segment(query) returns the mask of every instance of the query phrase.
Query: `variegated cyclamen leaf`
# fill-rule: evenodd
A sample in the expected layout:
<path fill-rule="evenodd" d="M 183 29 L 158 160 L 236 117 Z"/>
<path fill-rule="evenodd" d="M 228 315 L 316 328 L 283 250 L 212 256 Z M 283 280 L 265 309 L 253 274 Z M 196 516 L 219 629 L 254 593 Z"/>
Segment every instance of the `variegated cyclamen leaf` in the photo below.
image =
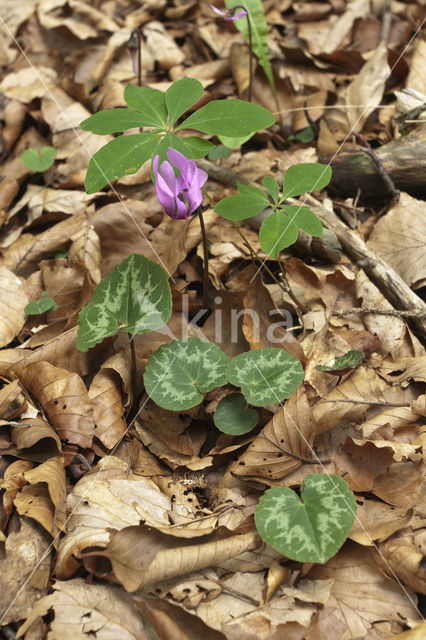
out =
<path fill-rule="evenodd" d="M 236 356 L 228 365 L 226 373 L 227 379 L 231 384 L 240 387 L 248 403 L 257 406 L 266 406 L 280 401 L 288 397 L 296 390 L 303 380 L 304 376 L 304 371 L 300 361 L 292 356 L 282 349 L 272 347 L 252 350 Z"/>
<path fill-rule="evenodd" d="M 179 339 L 162 346 L 151 355 L 147 363 L 144 376 L 145 390 L 158 406 L 168 410 L 181 411 L 191 408 L 199 404 L 203 399 L 203 395 L 215 387 L 221 386 L 226 383 L 225 371 L 228 360 L 226 356 L 216 344 L 198 338 L 191 338 L 187 339 Z"/>
<path fill-rule="evenodd" d="M 137 333 L 141 334 L 150 331 L 154 331 L 167 323 L 170 318 L 172 309 L 172 301 L 170 288 L 166 271 L 159 265 L 141 255 L 133 254 L 118 265 L 102 280 L 96 288 L 90 302 L 79 313 L 79 329 L 76 343 L 79 350 L 85 351 L 99 343 L 105 338 L 116 334 L 120 328 L 132 334 Z"/>
<path fill-rule="evenodd" d="M 260 499 L 255 514 L 256 527 L 263 541 L 276 549 L 286 557 L 299 562 L 325 563 L 340 549 L 349 534 L 356 516 L 356 500 L 346 481 L 341 476 L 325 474 L 311 474 L 306 476 L 301 485 L 301 501 L 296 492 L 286 487 L 273 487 L 267 490 Z"/>

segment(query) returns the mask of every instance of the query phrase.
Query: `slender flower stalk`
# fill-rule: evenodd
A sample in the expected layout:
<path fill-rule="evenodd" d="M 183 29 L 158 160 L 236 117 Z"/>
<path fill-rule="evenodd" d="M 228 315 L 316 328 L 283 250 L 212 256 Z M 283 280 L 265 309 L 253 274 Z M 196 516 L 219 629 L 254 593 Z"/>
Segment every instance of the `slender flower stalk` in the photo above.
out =
<path fill-rule="evenodd" d="M 138 86 L 142 86 L 142 71 L 141 48 L 141 33 L 139 28 L 137 28 L 132 31 L 129 39 L 127 43 L 132 62 L 133 68 L 135 74 L 138 78 Z"/>
<path fill-rule="evenodd" d="M 248 100 L 251 103 L 252 97 L 253 62 L 252 32 L 252 31 L 249 13 L 243 5 L 237 5 L 235 6 L 227 12 L 221 10 L 211 4 L 211 9 L 225 21 L 234 21 L 242 17 L 246 16 L 248 29 L 249 51 L 249 77 Z"/>

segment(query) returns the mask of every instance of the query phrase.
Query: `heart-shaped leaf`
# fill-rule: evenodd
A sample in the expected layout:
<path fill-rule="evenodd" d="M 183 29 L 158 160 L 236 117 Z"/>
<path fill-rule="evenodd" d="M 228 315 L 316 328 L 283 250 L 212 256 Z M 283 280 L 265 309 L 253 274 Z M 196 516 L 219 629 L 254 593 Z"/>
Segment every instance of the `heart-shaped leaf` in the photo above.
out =
<path fill-rule="evenodd" d="M 57 154 L 57 150 L 50 146 L 43 146 L 41 149 L 33 148 L 28 149 L 21 154 L 21 159 L 27 168 L 34 172 L 44 172 L 52 165 Z"/>
<path fill-rule="evenodd" d="M 228 361 L 226 355 L 213 343 L 197 338 L 175 340 L 162 346 L 151 355 L 147 363 L 144 376 L 144 383 L 146 391 L 157 405 L 165 409 L 176 411 L 183 411 L 199 404 L 203 399 L 204 394 L 215 387 L 221 386 L 226 383 L 225 372 Z"/>
<path fill-rule="evenodd" d="M 356 516 L 356 500 L 346 481 L 341 476 L 325 474 L 311 474 L 306 476 L 301 485 L 301 501 L 296 492 L 286 487 L 273 487 L 267 490 L 260 499 L 255 514 L 256 527 L 263 541 L 276 549 L 286 557 L 299 562 L 325 563 L 340 549 L 349 534 Z"/>
<path fill-rule="evenodd" d="M 183 114 L 195 103 L 202 97 L 204 91 L 201 83 L 197 80 L 193 78 L 182 78 L 171 85 L 166 92 L 166 104 L 169 117 L 169 125 L 171 126 L 175 124 L 179 117 Z"/>
<path fill-rule="evenodd" d="M 85 351 L 99 343 L 105 338 L 116 334 L 120 328 L 132 334 L 137 333 L 141 334 L 158 329 L 167 323 L 171 316 L 172 304 L 171 293 L 166 271 L 159 265 L 141 255 L 133 254 L 118 265 L 98 284 L 91 300 L 79 313 L 79 329 L 76 343 L 79 350 Z"/>
<path fill-rule="evenodd" d="M 85 180 L 85 189 L 88 194 L 92 194 L 99 190 L 111 181 L 136 172 L 142 165 L 147 160 L 151 157 L 158 144 L 159 140 L 158 136 L 152 133 L 144 132 L 144 133 L 122 136 L 116 138 L 105 145 L 94 154 L 90 161 Z"/>
<path fill-rule="evenodd" d="M 230 435 L 242 435 L 252 430 L 257 424 L 259 417 L 256 410 L 248 407 L 245 399 L 240 393 L 233 393 L 226 396 L 219 401 L 214 417 L 214 424 L 219 430 Z"/>
<path fill-rule="evenodd" d="M 176 130 L 185 129 L 194 129 L 214 135 L 228 136 L 232 138 L 242 137 L 271 126 L 275 122 L 275 118 L 271 112 L 260 106 L 255 104 L 236 99 L 231 99 L 227 100 L 213 100 L 208 103 L 189 116 Z"/>
<path fill-rule="evenodd" d="M 57 310 L 57 305 L 55 301 L 50 297 L 47 291 L 44 291 L 41 298 L 30 302 L 25 306 L 24 311 L 27 315 L 35 315 L 42 314 L 48 312 Z"/>
<path fill-rule="evenodd" d="M 283 195 L 282 200 L 324 188 L 331 181 L 332 173 L 330 166 L 317 163 L 303 163 L 289 167 L 284 176 Z"/>
<path fill-rule="evenodd" d="M 331 366 L 327 366 L 319 365 L 315 367 L 317 370 L 325 372 L 330 372 L 341 375 L 354 368 L 358 366 L 365 356 L 364 352 L 357 350 L 350 350 L 345 354 L 335 360 L 335 364 Z"/>
<path fill-rule="evenodd" d="M 245 352 L 233 358 L 227 367 L 226 374 L 227 380 L 232 384 L 240 387 L 248 403 L 257 406 L 263 406 L 275 403 L 287 398 L 296 390 L 303 380 L 304 372 L 301 362 L 282 349 L 271 347 Z"/>

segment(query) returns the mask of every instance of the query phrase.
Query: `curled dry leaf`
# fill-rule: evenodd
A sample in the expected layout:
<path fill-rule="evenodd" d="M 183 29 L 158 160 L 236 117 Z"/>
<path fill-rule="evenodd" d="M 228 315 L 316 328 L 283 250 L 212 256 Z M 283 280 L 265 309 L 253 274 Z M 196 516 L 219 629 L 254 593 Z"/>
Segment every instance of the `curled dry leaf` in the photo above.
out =
<path fill-rule="evenodd" d="M 26 618 L 30 613 L 34 604 L 39 598 L 47 593 L 47 587 L 50 576 L 51 553 L 49 549 L 50 537 L 38 524 L 24 518 L 20 522 L 20 530 L 10 533 L 6 539 L 5 546 L 5 556 L 0 559 L 0 614 L 3 625 Z"/>
<path fill-rule="evenodd" d="M 426 549 L 426 531 L 424 527 L 415 531 L 410 526 L 397 532 L 389 539 L 379 544 L 379 553 L 375 552 L 374 556 L 380 567 L 387 576 L 392 577 L 392 571 L 396 574 L 401 581 L 415 591 L 422 594 L 426 594 L 426 569 L 423 562 Z"/>
<path fill-rule="evenodd" d="M 80 639 L 93 635 L 99 640 L 147 640 L 142 617 L 135 606 L 130 596 L 114 585 L 88 585 L 81 577 L 66 582 L 55 581 L 53 593 L 39 600 L 33 607 L 29 607 L 27 619 L 18 631 L 17 637 L 22 637 L 39 617 L 43 617 L 51 610 L 54 614 L 50 627 L 49 636 L 66 640 Z"/>
<path fill-rule="evenodd" d="M 90 448 L 94 432 L 93 407 L 82 379 L 76 374 L 43 361 L 28 365 L 19 372 L 20 381 L 36 398 L 46 413 L 61 439 L 73 444 L 77 444 L 83 448 Z"/>
<path fill-rule="evenodd" d="M 218 566 L 222 562 L 258 547 L 260 543 L 259 537 L 255 531 L 226 537 L 214 534 L 208 541 L 200 544 L 176 543 L 172 538 L 143 526 L 126 528 L 113 534 L 107 549 L 101 553 L 110 559 L 116 576 L 128 591 L 135 591 L 144 586 L 151 585 L 212 566 Z"/>
<path fill-rule="evenodd" d="M 11 428 L 12 440 L 22 456 L 29 460 L 37 461 L 41 462 L 61 452 L 62 448 L 61 440 L 55 430 L 44 420 L 40 418 L 26 418 L 25 421 L 17 426 Z M 34 448 L 33 452 L 30 449 L 42 440 L 42 447 Z"/>
<path fill-rule="evenodd" d="M 40 485 L 47 484 L 49 495 L 54 507 L 53 528 L 51 524 L 50 530 L 56 535 L 59 530 L 63 530 L 66 518 L 66 481 L 64 463 L 61 457 L 57 456 L 47 461 L 35 468 L 24 472 L 24 477 L 26 481 L 36 489 L 40 488 Z"/>
<path fill-rule="evenodd" d="M 15 380 L 5 385 L 0 391 L 0 419 L 11 420 L 15 418 L 24 411 L 26 403 L 21 387 L 18 380 Z"/>
<path fill-rule="evenodd" d="M 237 475 L 260 478 L 267 483 L 284 477 L 299 467 L 304 461 L 317 461 L 312 455 L 312 446 L 314 438 L 318 433 L 316 423 L 308 401 L 305 389 L 301 386 L 274 415 L 248 448 L 239 458 L 233 470 Z"/>
<path fill-rule="evenodd" d="M 18 460 L 11 463 L 6 469 L 4 473 L 3 479 L 0 483 L 0 488 L 5 491 L 2 496 L 3 509 L 7 518 L 10 514 L 13 507 L 13 501 L 20 489 L 26 485 L 27 481 L 24 476 L 24 472 L 25 472 L 33 468 L 33 464 L 31 462 L 23 460 Z"/>
<path fill-rule="evenodd" d="M 88 394 L 94 409 L 94 434 L 108 449 L 112 449 L 117 443 L 126 431 L 126 423 L 123 417 L 124 411 L 122 397 L 118 375 L 112 370 L 108 368 L 102 368 L 93 379 Z"/>
<path fill-rule="evenodd" d="M 29 301 L 29 299 L 24 282 L 5 266 L 0 264 L 0 346 L 6 346 L 19 333 L 25 322 L 26 316 L 24 310 Z"/>

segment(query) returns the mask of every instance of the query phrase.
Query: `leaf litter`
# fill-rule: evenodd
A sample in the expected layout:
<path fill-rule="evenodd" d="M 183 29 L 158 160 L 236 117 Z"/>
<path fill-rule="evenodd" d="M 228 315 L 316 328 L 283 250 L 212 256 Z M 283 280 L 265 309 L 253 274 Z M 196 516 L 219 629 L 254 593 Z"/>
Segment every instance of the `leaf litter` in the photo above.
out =
<path fill-rule="evenodd" d="M 123 87 L 136 79 L 125 43 L 136 26 L 142 32 L 144 84 L 162 91 L 182 77 L 196 78 L 204 85 L 204 101 L 247 96 L 247 51 L 243 37 L 232 24 L 219 23 L 206 5 L 190 2 L 101 2 L 45 0 L 15 4 L 0 0 L 2 27 L 0 31 L 2 149 L 0 193 L 0 339 L 0 489 L 0 622 L 5 637 L 44 638 L 132 638 L 291 639 L 420 638 L 425 629 L 423 604 L 426 593 L 424 475 L 425 357 L 419 305 L 411 312 L 400 305 L 398 273 L 404 285 L 421 296 L 425 283 L 423 191 L 404 182 L 399 203 L 391 202 L 383 185 L 375 202 L 364 200 L 362 174 L 353 176 L 354 191 L 336 183 L 319 205 L 345 222 L 348 236 L 333 228 L 334 254 L 316 240 L 308 251 L 301 232 L 297 243 L 278 256 L 289 288 L 286 293 L 259 271 L 234 227 L 208 209 L 204 216 L 210 243 L 210 278 L 221 295 L 203 328 L 187 323 L 200 308 L 201 233 L 191 218 L 174 226 L 160 209 L 147 167 L 88 197 L 83 186 L 90 157 L 112 136 L 99 137 L 77 126 L 98 109 L 123 106 Z M 361 147 L 351 132 L 361 133 L 375 149 L 400 140 L 394 91 L 413 89 L 424 96 L 424 43 L 419 33 L 423 12 L 422 2 L 393 3 L 390 27 L 385 36 L 386 3 L 351 2 L 292 3 L 262 2 L 268 28 L 268 42 L 280 111 L 279 126 L 218 161 L 221 175 L 210 173 L 209 193 L 214 200 L 234 194 L 236 178 L 259 184 L 264 175 L 275 178 L 298 162 L 334 162 L 337 150 L 352 153 Z M 271 346 L 270 314 L 288 312 L 297 328 L 278 327 L 281 348 L 304 364 L 305 382 L 284 403 L 259 408 L 259 423 L 252 432 L 235 436 L 217 431 L 212 420 L 216 405 L 233 388 L 209 391 L 203 404 L 178 414 L 145 400 L 134 423 L 130 414 L 133 401 L 128 344 L 119 335 L 82 354 L 75 346 L 78 314 L 101 279 L 133 252 L 165 265 L 170 273 L 174 309 L 166 329 L 134 338 L 139 385 L 150 353 L 177 337 L 206 335 L 232 358 L 250 349 Z M 310 473 L 335 473 L 345 478 L 357 499 L 357 519 L 342 549 L 324 565 L 293 562 L 260 540 L 252 520 L 259 498 L 268 486 L 298 489 Z M 389 283 L 373 276 L 350 247 L 355 234 L 388 267 Z M 55 147 L 55 163 L 41 174 L 32 174 L 19 157 L 27 148 Z M 277 113 L 274 97 L 259 65 L 253 79 L 253 101 Z M 352 370 L 321 372 L 353 349 L 365 353 L 365 359 Z M 24 314 L 26 305 L 41 298 L 47 290 L 58 308 L 35 317 Z M 256 226 L 241 225 L 262 260 Z M 423 140 L 421 114 L 406 125 Z M 237 333 L 233 336 L 229 325 L 234 311 L 241 313 Z M 398 187 L 399 171 L 390 162 L 385 166 Z M 259 312 L 258 328 L 247 309 Z M 227 318 L 219 332 L 219 313 Z"/>

